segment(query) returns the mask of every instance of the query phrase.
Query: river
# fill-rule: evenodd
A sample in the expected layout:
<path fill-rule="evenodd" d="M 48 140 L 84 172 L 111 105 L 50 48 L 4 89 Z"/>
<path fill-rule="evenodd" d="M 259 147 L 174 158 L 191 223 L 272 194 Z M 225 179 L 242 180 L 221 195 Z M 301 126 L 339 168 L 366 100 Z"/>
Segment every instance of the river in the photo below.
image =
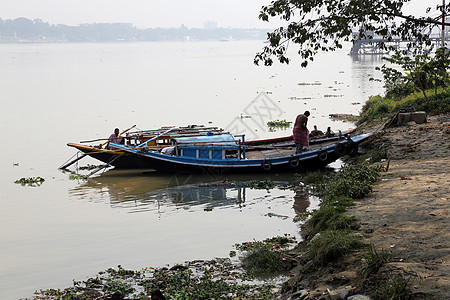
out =
<path fill-rule="evenodd" d="M 267 177 L 258 175 L 221 178 L 190 176 L 167 176 L 131 171 L 108 171 L 87 181 L 70 179 L 70 175 L 57 169 L 76 152 L 65 143 L 108 137 L 116 126 L 122 129 L 135 125 L 141 129 L 175 125 L 202 124 L 221 127 L 234 133 L 246 133 L 246 139 L 252 139 L 290 134 L 290 130 L 270 132 L 265 124 L 274 119 L 293 121 L 296 115 L 311 110 L 310 127 L 315 124 L 324 131 L 330 125 L 334 130 L 351 128 L 353 124 L 329 120 L 330 113 L 358 113 L 368 97 L 382 92 L 382 84 L 368 81 L 381 61 L 373 57 L 353 58 L 347 55 L 349 48 L 321 55 L 306 69 L 301 68 L 297 59 L 287 66 L 258 67 L 253 64 L 253 56 L 264 45 L 262 41 L 232 41 L 228 42 L 178 42 L 97 44 L 0 44 L 0 123 L 3 130 L 0 163 L 0 299 L 16 299 L 32 296 L 36 289 L 69 287 L 73 280 L 83 280 L 102 270 L 119 265 L 132 269 L 178 263 L 188 260 L 227 256 L 235 243 L 270 237 L 287 233 L 298 237 L 298 226 L 292 220 L 296 213 L 293 207 L 295 201 L 306 201 L 311 211 L 317 204 L 317 199 L 301 200 L 289 189 L 284 188 L 292 179 L 292 174 L 271 175 L 277 187 L 269 191 L 238 187 L 220 187 L 206 184 L 227 180 L 248 181 Z M 18 179 L 38 176 L 46 181 L 38 188 L 13 183 Z M 270 213 L 285 216 L 289 218 L 271 217 Z M 81 163 L 96 163 L 87 159 Z M 296 206 L 306 208 L 305 203 Z"/>

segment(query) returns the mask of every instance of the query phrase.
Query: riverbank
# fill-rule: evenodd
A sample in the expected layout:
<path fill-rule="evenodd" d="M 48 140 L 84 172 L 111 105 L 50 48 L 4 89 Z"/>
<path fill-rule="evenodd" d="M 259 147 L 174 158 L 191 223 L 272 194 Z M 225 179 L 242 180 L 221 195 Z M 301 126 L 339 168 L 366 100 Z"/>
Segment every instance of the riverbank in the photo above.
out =
<path fill-rule="evenodd" d="M 373 293 L 376 289 L 380 290 L 392 288 L 380 278 L 391 279 L 400 274 L 396 279 L 397 287 L 410 289 L 403 299 L 450 299 L 450 293 L 450 244 L 449 223 L 448 216 L 449 208 L 450 164 L 448 160 L 450 149 L 450 114 L 429 117 L 427 124 L 417 124 L 380 131 L 372 142 L 372 146 L 381 149 L 387 149 L 390 160 L 388 170 L 381 173 L 381 180 L 374 187 L 373 191 L 369 196 L 358 201 L 347 210 L 347 215 L 358 218 L 358 229 L 353 233 L 361 237 L 364 244 L 373 246 L 369 254 L 364 250 L 356 249 L 340 261 L 328 263 L 321 267 L 305 274 L 300 266 L 285 286 L 286 298 L 295 299 L 344 299 L 352 295 Z M 367 269 L 369 256 L 377 258 L 380 264 L 373 268 L 371 280 L 364 280 L 361 270 L 363 265 Z M 387 167 L 388 163 L 383 161 L 382 166 Z M 300 246 L 298 254 L 305 250 Z"/>

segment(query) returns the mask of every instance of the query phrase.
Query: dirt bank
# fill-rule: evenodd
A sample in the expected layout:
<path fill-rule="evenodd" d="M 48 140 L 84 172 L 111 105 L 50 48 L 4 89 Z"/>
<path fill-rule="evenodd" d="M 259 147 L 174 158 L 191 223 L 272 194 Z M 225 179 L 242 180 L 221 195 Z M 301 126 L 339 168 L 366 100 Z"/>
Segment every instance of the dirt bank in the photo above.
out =
<path fill-rule="evenodd" d="M 382 181 L 375 186 L 372 194 L 349 210 L 349 214 L 357 217 L 361 223 L 360 231 L 364 233 L 370 233 L 367 242 L 372 242 L 379 248 L 392 250 L 395 256 L 395 262 L 389 263 L 405 270 L 410 270 L 420 275 L 422 279 L 415 286 L 414 292 L 418 295 L 427 295 L 437 299 L 450 299 L 450 267 L 449 263 L 450 253 L 450 223 L 448 218 L 449 214 L 450 192 L 450 114 L 428 117 L 428 123 L 388 129 L 383 134 L 380 141 L 382 147 L 387 147 L 391 156 L 390 166 L 388 172 L 382 173 Z"/>
<path fill-rule="evenodd" d="M 371 281 L 363 283 L 358 272 L 366 250 L 356 250 L 342 260 L 328 264 L 305 274 L 301 270 L 301 264 L 284 288 L 287 292 L 285 299 L 345 299 L 350 295 L 371 293 L 368 289 L 383 289 L 382 283 L 377 283 L 378 276 L 389 276 L 396 274 L 413 278 L 412 290 L 414 299 L 450 299 L 450 246 L 449 221 L 448 217 L 450 196 L 450 114 L 428 117 L 428 123 L 387 129 L 377 132 L 370 148 L 388 149 L 390 160 L 388 172 L 381 172 L 381 180 L 375 185 L 372 193 L 367 197 L 356 202 L 356 205 L 349 208 L 346 214 L 357 217 L 359 226 L 355 234 L 362 236 L 364 244 L 373 244 L 378 251 L 382 250 L 392 254 L 391 260 L 382 267 L 375 277 L 371 277 Z M 294 251 L 300 258 L 306 245 L 302 242 Z M 386 168 L 387 162 L 380 163 Z"/>

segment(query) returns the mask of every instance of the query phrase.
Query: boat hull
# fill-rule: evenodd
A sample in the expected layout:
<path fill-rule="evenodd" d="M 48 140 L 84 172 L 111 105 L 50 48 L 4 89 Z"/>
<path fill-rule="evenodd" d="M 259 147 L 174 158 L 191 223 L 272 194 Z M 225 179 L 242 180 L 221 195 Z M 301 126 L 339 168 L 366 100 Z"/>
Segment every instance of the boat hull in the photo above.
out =
<path fill-rule="evenodd" d="M 347 153 L 351 153 L 359 143 L 370 136 L 372 134 L 365 134 L 334 143 L 329 143 L 320 147 L 315 150 L 298 154 L 287 155 L 276 157 L 270 157 L 255 159 L 204 159 L 192 157 L 166 155 L 158 152 L 136 150 L 123 146 L 122 150 L 127 154 L 134 157 L 142 165 L 156 170 L 163 173 L 189 173 L 212 174 L 235 173 L 263 173 L 292 171 L 299 172 L 313 168 L 321 168 L 336 160 Z"/>
<path fill-rule="evenodd" d="M 118 169 L 149 169 L 149 167 L 141 162 L 141 161 L 134 156 L 121 150 L 115 150 L 101 149 L 94 147 L 83 145 L 82 144 L 68 143 L 67 145 L 75 148 L 81 151 L 89 156 L 106 164 L 109 164 L 113 166 Z"/>

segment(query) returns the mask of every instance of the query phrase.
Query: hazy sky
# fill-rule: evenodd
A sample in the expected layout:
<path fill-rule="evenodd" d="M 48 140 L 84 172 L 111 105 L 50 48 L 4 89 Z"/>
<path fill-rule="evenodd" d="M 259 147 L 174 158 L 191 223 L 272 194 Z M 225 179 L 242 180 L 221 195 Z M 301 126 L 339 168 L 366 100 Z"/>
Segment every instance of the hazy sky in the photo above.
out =
<path fill-rule="evenodd" d="M 270 4 L 271 0 L 0 0 L 0 19 L 14 19 L 20 17 L 25 17 L 31 19 L 39 18 L 51 24 L 57 24 L 78 25 L 84 23 L 111 23 L 118 22 L 131 23 L 139 28 L 160 27 L 178 27 L 182 24 L 188 27 L 203 27 L 204 22 L 211 20 L 217 22 L 219 27 L 261 28 L 276 27 L 278 22 L 274 20 L 269 23 L 258 21 L 260 6 Z M 434 6 L 443 0 L 414 0 L 406 5 L 409 12 L 423 12 L 426 6 Z"/>

